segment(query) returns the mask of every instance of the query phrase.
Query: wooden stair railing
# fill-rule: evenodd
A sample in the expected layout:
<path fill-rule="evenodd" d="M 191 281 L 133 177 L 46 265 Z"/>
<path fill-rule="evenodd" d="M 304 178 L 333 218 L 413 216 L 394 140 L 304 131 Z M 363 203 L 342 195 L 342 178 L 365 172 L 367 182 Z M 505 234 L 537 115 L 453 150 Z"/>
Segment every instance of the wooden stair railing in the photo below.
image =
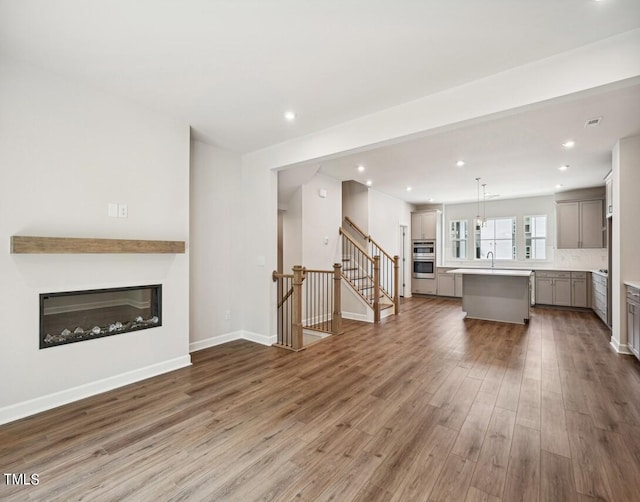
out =
<path fill-rule="evenodd" d="M 341 264 L 334 264 L 333 270 L 311 270 L 298 265 L 293 267 L 293 274 L 285 274 L 274 271 L 272 275 L 273 282 L 277 282 L 277 342 L 273 345 L 293 351 L 304 350 L 304 342 L 303 329 L 311 330 L 331 334 L 342 334 L 341 292 L 340 285 L 342 279 Z"/>
<path fill-rule="evenodd" d="M 394 303 L 394 313 L 398 315 L 399 311 L 399 256 L 392 256 L 381 247 L 370 235 L 366 233 L 354 222 L 349 217 L 345 217 L 345 220 L 349 225 L 367 244 L 366 252 L 371 257 L 380 256 L 380 286 L 384 293 Z"/>
<path fill-rule="evenodd" d="M 371 238 L 366 242 L 374 242 L 376 254 L 372 257 L 367 250 L 342 228 L 338 230 L 342 237 L 343 271 L 342 275 L 356 292 L 370 305 L 374 313 L 374 322 L 380 322 L 380 311 L 393 306 L 395 315 L 399 312 L 398 277 L 399 269 L 397 256 L 391 258 L 389 254 L 380 249 Z"/>

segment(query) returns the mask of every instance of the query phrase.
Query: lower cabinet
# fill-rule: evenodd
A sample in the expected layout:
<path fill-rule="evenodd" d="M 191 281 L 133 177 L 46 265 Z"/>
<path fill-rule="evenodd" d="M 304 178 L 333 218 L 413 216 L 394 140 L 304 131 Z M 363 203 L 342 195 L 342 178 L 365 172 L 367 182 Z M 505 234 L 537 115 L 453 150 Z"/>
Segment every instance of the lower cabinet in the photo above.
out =
<path fill-rule="evenodd" d="M 462 297 L 462 274 L 450 274 L 439 270 L 437 277 L 437 292 L 438 296 L 458 297 Z"/>
<path fill-rule="evenodd" d="M 547 305 L 582 307 L 588 307 L 587 282 L 587 272 L 549 271 L 536 271 L 535 276 L 535 298 L 536 304 Z"/>
<path fill-rule="evenodd" d="M 575 307 L 580 307 L 585 308 L 589 307 L 587 276 L 587 272 L 571 272 L 571 286 L 572 290 L 571 293 L 572 301 L 571 305 Z"/>
<path fill-rule="evenodd" d="M 436 295 L 437 291 L 437 279 L 420 279 L 412 278 L 412 293 L 421 294 L 425 294 Z"/>
<path fill-rule="evenodd" d="M 592 273 L 592 285 L 591 306 L 596 314 L 598 315 L 605 324 L 608 324 L 607 294 L 607 284 L 608 278 L 600 274 Z"/>
<path fill-rule="evenodd" d="M 636 357 L 640 359 L 640 291 L 639 289 L 627 286 L 627 341 L 628 347 Z"/>

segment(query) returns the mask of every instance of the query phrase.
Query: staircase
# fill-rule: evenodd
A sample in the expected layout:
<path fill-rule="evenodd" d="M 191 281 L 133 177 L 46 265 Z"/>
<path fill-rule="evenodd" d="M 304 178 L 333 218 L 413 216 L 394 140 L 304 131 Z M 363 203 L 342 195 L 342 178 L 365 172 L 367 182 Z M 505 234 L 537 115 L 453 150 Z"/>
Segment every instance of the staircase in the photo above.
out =
<path fill-rule="evenodd" d="M 342 238 L 342 276 L 346 282 L 368 306 L 373 312 L 373 320 L 376 324 L 380 319 L 399 312 L 398 277 L 399 271 L 397 255 L 393 257 L 382 249 L 369 235 L 365 233 L 354 223 L 348 218 L 344 218 L 351 232 L 342 227 L 339 231 Z"/>

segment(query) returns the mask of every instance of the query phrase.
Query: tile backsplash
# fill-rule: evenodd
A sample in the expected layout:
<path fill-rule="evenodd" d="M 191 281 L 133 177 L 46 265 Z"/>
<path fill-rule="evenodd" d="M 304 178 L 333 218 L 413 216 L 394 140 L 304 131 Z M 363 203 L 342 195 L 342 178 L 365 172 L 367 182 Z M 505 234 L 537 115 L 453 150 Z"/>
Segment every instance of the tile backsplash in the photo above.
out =
<path fill-rule="evenodd" d="M 607 248 L 603 249 L 556 249 L 554 253 L 554 265 L 563 268 L 570 268 L 574 267 L 578 269 L 602 269 L 607 268 Z"/>

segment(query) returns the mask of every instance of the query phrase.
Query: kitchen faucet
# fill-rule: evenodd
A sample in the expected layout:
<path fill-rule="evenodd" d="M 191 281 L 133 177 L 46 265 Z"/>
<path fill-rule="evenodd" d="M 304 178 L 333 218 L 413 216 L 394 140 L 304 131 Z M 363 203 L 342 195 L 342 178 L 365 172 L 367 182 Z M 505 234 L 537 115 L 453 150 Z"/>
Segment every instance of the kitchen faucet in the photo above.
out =
<path fill-rule="evenodd" d="M 489 258 L 489 253 L 491 256 L 491 268 L 494 268 L 494 255 L 493 251 L 488 251 L 487 254 L 487 258 Z"/>

